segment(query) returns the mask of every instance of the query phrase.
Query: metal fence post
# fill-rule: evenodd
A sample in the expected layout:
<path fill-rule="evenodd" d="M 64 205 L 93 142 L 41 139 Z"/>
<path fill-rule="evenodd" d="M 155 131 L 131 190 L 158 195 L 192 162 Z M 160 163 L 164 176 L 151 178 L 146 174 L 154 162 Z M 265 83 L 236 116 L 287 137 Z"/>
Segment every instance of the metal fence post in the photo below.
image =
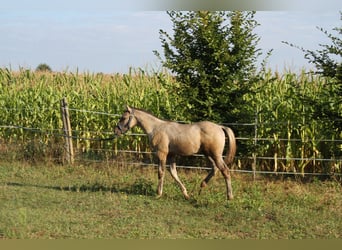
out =
<path fill-rule="evenodd" d="M 254 151 L 252 155 L 253 157 L 253 162 L 252 166 L 253 174 L 253 180 L 255 180 L 256 176 L 256 170 L 257 158 L 256 149 L 257 145 L 258 131 L 258 113 L 256 110 L 255 114 L 254 129 L 255 136 L 254 134 L 254 143 L 253 141 L 254 147 Z"/>

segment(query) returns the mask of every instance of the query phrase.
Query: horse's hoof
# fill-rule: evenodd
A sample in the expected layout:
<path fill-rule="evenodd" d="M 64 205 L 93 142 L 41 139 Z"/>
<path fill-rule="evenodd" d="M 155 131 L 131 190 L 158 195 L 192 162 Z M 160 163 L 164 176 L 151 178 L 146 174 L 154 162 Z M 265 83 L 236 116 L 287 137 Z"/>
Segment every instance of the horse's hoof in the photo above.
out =
<path fill-rule="evenodd" d="M 207 185 L 208 184 L 204 181 L 203 180 L 200 186 L 202 188 L 206 187 Z"/>
<path fill-rule="evenodd" d="M 187 200 L 191 199 L 190 198 L 190 196 L 186 194 L 184 194 L 184 198 Z"/>

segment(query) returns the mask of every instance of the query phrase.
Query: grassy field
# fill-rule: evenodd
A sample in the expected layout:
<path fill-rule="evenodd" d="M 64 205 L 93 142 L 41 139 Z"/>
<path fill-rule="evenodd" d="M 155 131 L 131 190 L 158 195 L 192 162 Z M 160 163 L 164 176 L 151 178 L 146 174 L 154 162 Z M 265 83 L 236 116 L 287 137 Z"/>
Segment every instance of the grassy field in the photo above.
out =
<path fill-rule="evenodd" d="M 30 165 L 20 162 L 1 162 L 0 167 L 0 239 L 75 239 L 84 238 L 91 239 L 98 238 L 153 239 L 157 238 L 168 239 L 198 238 L 209 239 L 292 239 L 315 238 L 326 239 L 342 237 L 342 186 L 336 181 L 312 181 L 305 183 L 299 181 L 277 178 L 279 180 L 259 177 L 254 182 L 250 175 L 233 174 L 234 200 L 228 203 L 225 199 L 225 191 L 224 182 L 221 176 L 216 176 L 201 196 L 197 196 L 199 184 L 205 173 L 199 170 L 181 170 L 180 174 L 192 196 L 191 201 L 184 200 L 179 189 L 167 174 L 163 198 L 155 199 L 157 176 L 154 167 L 117 167 L 102 165 L 81 165 L 70 167 L 51 165 Z"/>

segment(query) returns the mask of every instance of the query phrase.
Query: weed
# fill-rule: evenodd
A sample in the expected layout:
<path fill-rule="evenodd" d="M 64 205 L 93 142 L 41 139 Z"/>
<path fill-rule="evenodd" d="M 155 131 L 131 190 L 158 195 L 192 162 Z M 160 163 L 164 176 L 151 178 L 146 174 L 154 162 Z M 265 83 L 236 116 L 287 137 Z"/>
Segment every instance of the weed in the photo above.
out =
<path fill-rule="evenodd" d="M 142 178 L 138 178 L 132 185 L 131 188 L 131 193 L 134 194 L 147 196 L 151 196 L 155 195 L 155 188 L 154 190 L 152 181 L 147 180 Z"/>

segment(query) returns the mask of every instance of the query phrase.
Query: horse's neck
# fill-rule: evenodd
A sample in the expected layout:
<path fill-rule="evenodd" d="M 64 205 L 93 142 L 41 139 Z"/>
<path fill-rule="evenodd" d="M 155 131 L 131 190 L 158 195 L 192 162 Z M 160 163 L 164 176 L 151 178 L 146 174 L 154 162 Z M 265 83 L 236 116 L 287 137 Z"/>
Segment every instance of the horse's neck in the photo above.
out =
<path fill-rule="evenodd" d="M 145 112 L 139 110 L 135 110 L 135 115 L 138 121 L 138 125 L 143 129 L 146 134 L 151 134 L 154 129 L 154 128 L 158 126 L 162 123 L 164 123 L 164 121 L 152 115 Z"/>

